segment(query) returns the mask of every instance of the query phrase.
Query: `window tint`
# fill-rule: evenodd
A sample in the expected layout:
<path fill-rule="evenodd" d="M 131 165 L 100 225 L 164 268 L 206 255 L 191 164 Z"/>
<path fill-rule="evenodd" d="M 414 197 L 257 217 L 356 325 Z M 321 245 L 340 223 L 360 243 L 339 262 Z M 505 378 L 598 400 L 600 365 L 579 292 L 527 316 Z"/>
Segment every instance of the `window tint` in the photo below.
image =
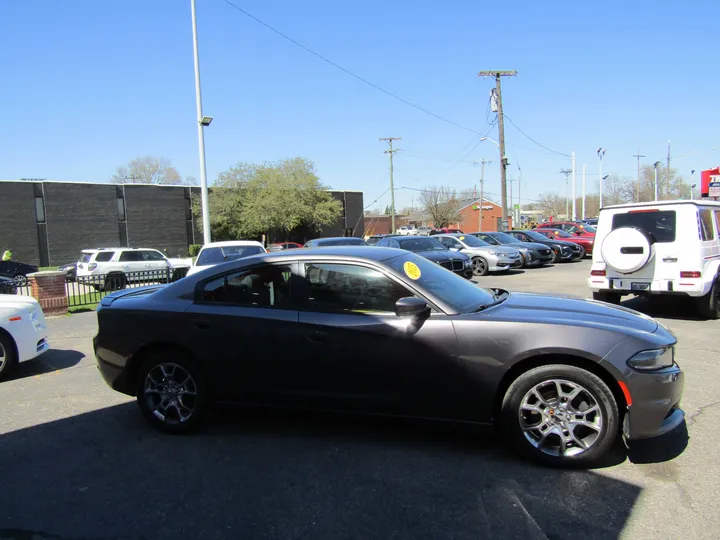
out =
<path fill-rule="evenodd" d="M 456 239 L 448 237 L 442 237 L 444 238 L 440 238 L 441 243 L 444 245 L 449 248 L 453 248 L 462 247 Z"/>
<path fill-rule="evenodd" d="M 478 237 L 490 245 L 500 245 L 500 242 L 492 236 L 484 234 L 479 234 Z M 514 241 L 515 240 L 511 237 L 510 236 L 510 241 Z"/>
<path fill-rule="evenodd" d="M 708 209 L 703 209 L 699 211 L 701 224 L 701 240 L 706 241 L 713 240 L 714 238 L 713 220 L 712 211 Z"/>
<path fill-rule="evenodd" d="M 160 253 L 156 251 L 147 250 L 145 251 L 141 251 L 141 256 L 143 260 L 148 261 L 164 261 L 164 256 Z"/>
<path fill-rule="evenodd" d="M 444 250 L 448 249 L 436 238 L 422 237 L 410 237 L 399 239 L 394 240 L 399 244 L 399 248 L 415 252 L 434 250 Z"/>
<path fill-rule="evenodd" d="M 202 301 L 244 306 L 290 308 L 290 284 L 291 270 L 290 266 L 274 265 L 251 269 L 224 275 L 205 283 L 201 297 Z"/>
<path fill-rule="evenodd" d="M 319 247 L 340 246 L 354 246 L 367 245 L 362 239 L 358 238 L 350 237 L 345 238 L 329 239 L 323 239 L 317 240 L 315 245 Z"/>
<path fill-rule="evenodd" d="M 98 262 L 109 262 L 112 258 L 115 252 L 111 251 L 106 251 L 108 252 L 102 252 L 98 253 L 95 257 L 95 261 Z"/>
<path fill-rule="evenodd" d="M 403 287 L 376 270 L 354 265 L 328 264 L 305 264 L 305 273 L 308 284 L 308 308 L 318 311 L 349 312 L 355 313 L 376 312 L 394 312 L 396 300 L 413 295 Z"/>
<path fill-rule="evenodd" d="M 460 236 L 460 239 L 466 246 L 471 247 L 486 247 L 490 244 L 482 239 L 475 236 L 470 235 Z"/>
<path fill-rule="evenodd" d="M 142 260 L 138 251 L 123 251 L 120 256 L 119 259 L 120 262 L 138 262 Z"/>
<path fill-rule="evenodd" d="M 90 260 L 93 254 L 83 253 L 80 258 L 78 262 L 83 263 L 88 263 Z"/>
<path fill-rule="evenodd" d="M 672 210 L 658 211 L 646 211 L 617 214 L 613 216 L 612 225 L 612 230 L 624 227 L 632 227 L 640 229 L 652 237 L 657 243 L 674 242 L 676 234 L 676 212 Z"/>
<path fill-rule="evenodd" d="M 225 246 L 209 247 L 202 250 L 196 263 L 197 266 L 205 266 L 214 265 L 233 260 L 235 260 L 257 254 L 264 253 L 264 249 L 261 246 L 251 245 L 236 246 Z"/>

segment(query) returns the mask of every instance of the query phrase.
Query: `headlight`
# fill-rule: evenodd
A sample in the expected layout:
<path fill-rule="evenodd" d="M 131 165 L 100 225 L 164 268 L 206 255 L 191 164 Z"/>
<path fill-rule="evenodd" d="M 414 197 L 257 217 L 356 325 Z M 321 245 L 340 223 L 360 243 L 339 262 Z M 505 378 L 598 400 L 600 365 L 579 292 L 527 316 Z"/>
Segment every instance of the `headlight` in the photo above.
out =
<path fill-rule="evenodd" d="M 472 260 L 470 259 L 468 259 L 464 261 L 464 263 L 465 267 L 469 267 L 472 266 Z"/>
<path fill-rule="evenodd" d="M 672 367 L 674 363 L 674 347 L 669 347 L 665 348 L 642 351 L 636 354 L 627 361 L 627 364 L 634 369 L 642 371 L 652 371 Z"/>
<path fill-rule="evenodd" d="M 503 257 L 507 255 L 505 253 L 490 251 L 489 250 L 488 254 L 498 257 Z"/>

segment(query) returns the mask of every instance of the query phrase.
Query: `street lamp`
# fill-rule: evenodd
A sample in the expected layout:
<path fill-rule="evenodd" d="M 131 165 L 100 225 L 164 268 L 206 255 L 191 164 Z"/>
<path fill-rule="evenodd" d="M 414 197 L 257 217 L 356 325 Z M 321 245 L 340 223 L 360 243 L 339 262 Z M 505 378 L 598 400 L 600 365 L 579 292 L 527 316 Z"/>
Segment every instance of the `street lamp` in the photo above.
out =
<path fill-rule="evenodd" d="M 661 164 L 661 162 L 660 161 L 656 161 L 653 166 L 654 168 L 654 200 L 657 201 L 658 199 L 658 168 Z"/>
<path fill-rule="evenodd" d="M 201 201 L 204 245 L 210 243 L 211 238 L 209 212 L 205 149 L 204 142 L 204 127 L 209 126 L 213 117 L 203 116 L 200 77 L 198 43 L 196 12 L 196 0 L 191 0 L 191 12 L 193 40 L 196 101 L 199 151 L 201 186 Z"/>
<path fill-rule="evenodd" d="M 693 200 L 694 200 L 694 191 L 693 191 L 696 186 L 696 184 L 691 184 L 690 187 L 690 199 Z"/>
<path fill-rule="evenodd" d="M 597 153 L 599 160 L 599 175 L 600 179 L 599 188 L 599 209 L 602 209 L 603 205 L 603 181 L 607 176 L 603 178 L 602 171 L 602 161 L 605 154 L 606 150 L 605 148 L 598 148 Z"/>

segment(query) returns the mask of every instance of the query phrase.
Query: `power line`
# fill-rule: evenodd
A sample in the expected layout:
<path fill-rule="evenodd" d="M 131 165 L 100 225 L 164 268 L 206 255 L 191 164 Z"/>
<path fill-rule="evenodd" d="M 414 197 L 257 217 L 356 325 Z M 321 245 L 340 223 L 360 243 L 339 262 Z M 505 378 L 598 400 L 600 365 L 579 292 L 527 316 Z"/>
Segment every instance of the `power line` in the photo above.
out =
<path fill-rule="evenodd" d="M 439 120 L 454 126 L 460 129 L 480 135 L 478 131 L 450 120 L 405 99 L 394 93 L 389 91 L 333 61 L 306 46 L 284 33 L 258 18 L 229 0 L 224 0 L 224 2 L 235 9 L 264 27 L 300 48 L 311 54 L 319 59 L 352 77 L 377 90 L 403 103 Z"/>
<path fill-rule="evenodd" d="M 550 152 L 556 154 L 567 157 L 571 157 L 570 155 L 554 150 L 540 143 L 528 135 L 520 128 L 515 124 L 509 116 L 505 114 L 504 117 L 506 119 L 522 134 L 528 139 L 532 142 Z"/>

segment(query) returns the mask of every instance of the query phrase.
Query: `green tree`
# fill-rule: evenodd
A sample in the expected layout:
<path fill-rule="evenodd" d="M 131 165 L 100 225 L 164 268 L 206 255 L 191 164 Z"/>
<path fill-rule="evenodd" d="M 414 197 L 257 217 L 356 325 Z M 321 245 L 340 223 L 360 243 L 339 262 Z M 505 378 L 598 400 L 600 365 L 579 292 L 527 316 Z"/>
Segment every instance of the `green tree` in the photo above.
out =
<path fill-rule="evenodd" d="M 295 158 L 277 162 L 258 165 L 241 163 L 220 174 L 209 196 L 211 231 L 214 240 L 231 239 L 256 236 L 272 230 L 280 230 L 286 238 L 291 230 L 303 226 L 318 231 L 335 221 L 342 214 L 342 204 L 331 196 L 316 175 L 313 163 L 302 158 Z M 193 201 L 194 212 L 199 215 L 199 201 L 196 197 Z"/>

